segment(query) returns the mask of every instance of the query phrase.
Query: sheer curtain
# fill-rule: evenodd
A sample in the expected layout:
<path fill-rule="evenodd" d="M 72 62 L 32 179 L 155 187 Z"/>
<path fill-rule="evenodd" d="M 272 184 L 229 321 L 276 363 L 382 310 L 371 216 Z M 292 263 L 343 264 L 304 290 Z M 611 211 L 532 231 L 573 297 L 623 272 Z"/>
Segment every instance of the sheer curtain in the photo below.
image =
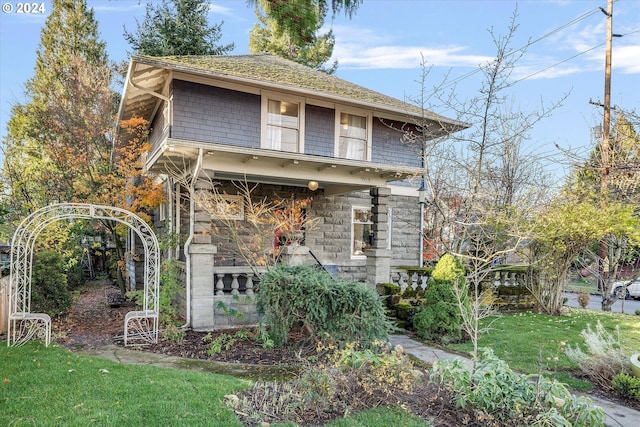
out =
<path fill-rule="evenodd" d="M 340 146 L 339 153 L 340 156 L 348 159 L 361 160 L 366 160 L 366 117 L 342 113 L 341 118 Z"/>
<path fill-rule="evenodd" d="M 281 149 L 282 135 L 282 116 L 280 112 L 281 108 L 280 101 L 270 100 L 268 102 L 268 117 L 267 122 L 268 136 L 267 134 L 268 142 L 268 146 L 270 149 L 279 150 Z"/>

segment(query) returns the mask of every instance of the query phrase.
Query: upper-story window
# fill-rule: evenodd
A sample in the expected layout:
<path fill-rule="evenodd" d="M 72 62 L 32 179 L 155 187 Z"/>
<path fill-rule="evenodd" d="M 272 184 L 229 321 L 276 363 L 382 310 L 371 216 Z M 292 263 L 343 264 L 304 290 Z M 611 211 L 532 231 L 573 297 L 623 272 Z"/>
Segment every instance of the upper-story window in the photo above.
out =
<path fill-rule="evenodd" d="M 262 148 L 293 152 L 303 152 L 302 144 L 303 108 L 299 101 L 292 99 L 279 99 L 275 97 L 267 96 L 263 96 L 263 129 Z"/>
<path fill-rule="evenodd" d="M 371 135 L 370 130 L 369 117 L 365 115 L 342 112 L 337 112 L 337 118 L 339 122 L 337 128 L 337 136 L 336 157 L 357 160 L 371 160 L 370 147 Z"/>

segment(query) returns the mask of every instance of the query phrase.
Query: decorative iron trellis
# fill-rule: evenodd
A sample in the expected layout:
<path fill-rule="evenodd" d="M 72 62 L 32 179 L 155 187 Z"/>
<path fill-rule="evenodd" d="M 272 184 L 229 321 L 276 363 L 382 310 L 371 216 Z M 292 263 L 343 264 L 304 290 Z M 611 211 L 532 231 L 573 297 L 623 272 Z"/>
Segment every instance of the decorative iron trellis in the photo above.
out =
<path fill-rule="evenodd" d="M 46 346 L 50 341 L 51 321 L 50 316 L 44 313 L 31 313 L 31 282 L 34 244 L 41 231 L 52 223 L 69 219 L 90 219 L 111 220 L 127 225 L 140 239 L 144 248 L 144 294 L 142 310 L 128 312 L 125 317 L 124 334 L 125 346 L 131 341 L 140 341 L 148 343 L 157 343 L 158 334 L 160 253 L 157 239 L 151 227 L 137 215 L 126 210 L 114 207 L 86 204 L 64 203 L 51 205 L 34 212 L 24 219 L 15 231 L 11 248 L 11 271 L 9 284 L 8 337 L 7 342 L 9 346 L 18 346 L 34 338 L 44 339 Z"/>

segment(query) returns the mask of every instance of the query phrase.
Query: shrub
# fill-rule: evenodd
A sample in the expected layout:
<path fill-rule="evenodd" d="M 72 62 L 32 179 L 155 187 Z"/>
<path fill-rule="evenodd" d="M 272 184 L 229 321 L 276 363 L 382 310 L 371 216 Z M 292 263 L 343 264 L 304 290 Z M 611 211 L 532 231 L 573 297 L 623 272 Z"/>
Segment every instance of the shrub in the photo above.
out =
<path fill-rule="evenodd" d="M 505 362 L 495 357 L 490 350 L 486 350 L 481 361 L 475 370 L 465 366 L 461 360 L 446 361 L 433 366 L 430 375 L 431 379 L 450 391 L 458 407 L 464 408 L 471 406 L 484 413 L 488 425 L 502 425 L 509 421 L 508 425 L 544 425 L 585 427 L 604 426 L 604 413 L 600 408 L 594 407 L 589 399 L 582 397 L 574 398 L 563 384 L 540 377 L 537 382 L 532 382 L 528 376 L 512 371 Z"/>
<path fill-rule="evenodd" d="M 612 389 L 625 398 L 640 400 L 640 378 L 634 377 L 627 374 L 619 374 L 614 376 L 612 380 Z"/>
<path fill-rule="evenodd" d="M 579 293 L 577 297 L 577 301 L 582 308 L 586 308 L 589 304 L 590 300 L 590 296 L 588 293 L 582 292 L 580 293 Z"/>
<path fill-rule="evenodd" d="M 444 280 L 452 282 L 456 282 L 465 276 L 465 272 L 464 268 L 458 259 L 447 253 L 442 256 L 436 265 L 432 273 L 432 278 L 438 280 Z"/>
<path fill-rule="evenodd" d="M 430 340 L 434 340 L 446 343 L 462 340 L 462 319 L 453 288 L 450 282 L 442 280 L 432 280 L 429 284 L 425 292 L 425 302 L 417 311 L 413 318 L 413 326 L 418 336 L 424 339 Z"/>
<path fill-rule="evenodd" d="M 180 281 L 181 268 L 184 263 L 173 259 L 169 259 L 162 262 L 160 270 L 160 290 L 159 307 L 161 324 L 167 328 L 170 332 L 175 332 L 176 328 L 171 328 L 176 326 L 180 321 L 180 315 L 175 304 L 176 296 L 182 291 L 182 287 Z M 174 338 L 179 338 L 180 334 L 173 334 Z"/>
<path fill-rule="evenodd" d="M 333 348 L 321 348 L 320 350 L 334 350 L 328 355 L 327 362 L 306 366 L 296 379 L 288 382 L 257 382 L 252 389 L 242 391 L 237 395 L 228 395 L 225 402 L 239 417 L 245 425 L 265 425 L 281 421 L 294 421 L 301 425 L 309 425 L 320 418 L 326 419 L 327 414 L 344 415 L 370 407 L 383 406 L 399 406 L 405 396 L 409 396 L 424 377 L 422 371 L 416 370 L 409 359 L 401 349 L 391 349 L 376 342 L 371 348 L 364 349 L 354 343 L 347 343 L 341 351 Z M 416 398 L 406 399 L 407 406 L 415 402 Z"/>
<path fill-rule="evenodd" d="M 64 272 L 64 263 L 61 256 L 58 252 L 51 250 L 45 250 L 36 254 L 32 272 L 31 297 L 32 311 L 37 312 L 44 312 L 52 315 L 56 315 L 67 312 L 71 307 L 73 302 L 72 295 L 67 286 L 67 278 Z"/>
<path fill-rule="evenodd" d="M 587 329 L 583 330 L 580 334 L 585 340 L 588 351 L 586 354 L 577 344 L 575 347 L 568 346 L 566 350 L 566 354 L 569 359 L 576 363 L 585 375 L 594 383 L 606 389 L 610 389 L 613 377 L 621 373 L 626 373 L 629 369 L 628 362 L 618 338 L 605 330 L 602 324 L 598 321 L 596 325 L 596 329 L 592 330 L 590 325 L 587 325 Z M 619 336 L 619 330 L 617 332 Z"/>
<path fill-rule="evenodd" d="M 386 317 L 383 302 L 375 290 L 359 282 L 335 281 L 325 271 L 319 271 L 309 265 L 291 266 L 278 265 L 270 270 L 262 277 L 256 299 L 258 309 L 263 316 L 263 321 L 269 328 L 269 336 L 276 346 L 283 346 L 287 341 L 289 333 L 294 327 L 301 327 L 310 337 L 322 339 L 328 337 L 337 342 L 357 341 L 367 345 L 378 339 L 385 340 L 393 327 L 391 322 Z"/>

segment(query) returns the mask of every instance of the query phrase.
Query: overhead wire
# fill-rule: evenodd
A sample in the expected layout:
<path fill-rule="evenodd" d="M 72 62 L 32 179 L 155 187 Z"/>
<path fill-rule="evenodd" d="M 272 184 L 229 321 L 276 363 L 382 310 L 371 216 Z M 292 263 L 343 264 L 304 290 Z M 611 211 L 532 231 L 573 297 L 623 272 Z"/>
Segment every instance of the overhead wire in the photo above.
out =
<path fill-rule="evenodd" d="M 568 22 L 529 42 L 520 48 L 508 52 L 505 56 L 510 56 L 519 52 L 523 52 L 531 46 L 561 31 L 586 19 L 595 14 L 601 12 L 599 8 L 598 8 L 588 11 Z M 514 84 L 541 73 L 599 47 L 605 44 L 602 43 L 587 50 L 564 60 L 537 72 L 531 74 L 523 78 L 516 80 Z M 455 85 L 481 71 L 483 69 L 479 67 L 462 75 L 442 85 L 440 89 Z M 631 34 L 638 31 L 636 31 L 626 34 Z M 615 0 L 616 3 L 619 0 Z"/>

